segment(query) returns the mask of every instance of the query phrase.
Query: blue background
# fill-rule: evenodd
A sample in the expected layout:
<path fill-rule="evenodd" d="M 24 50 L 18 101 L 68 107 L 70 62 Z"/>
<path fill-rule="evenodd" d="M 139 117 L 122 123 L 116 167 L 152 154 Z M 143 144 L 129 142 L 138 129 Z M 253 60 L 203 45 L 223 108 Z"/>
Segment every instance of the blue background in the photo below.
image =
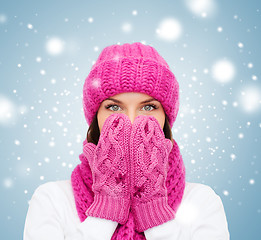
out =
<path fill-rule="evenodd" d="M 260 134 L 261 130 L 260 109 L 260 94 L 256 109 L 252 112 L 245 111 L 240 101 L 240 92 L 250 86 L 260 90 L 261 68 L 260 64 L 261 50 L 261 1 L 216 1 L 215 12 L 206 17 L 200 16 L 190 10 L 184 1 L 163 0 L 159 1 L 103 1 L 0 1 L 0 8 L 0 110 L 1 119 L 5 119 L 6 108 L 12 110 L 11 118 L 7 121 L 1 121 L 0 128 L 1 183 L 0 190 L 1 197 L 0 218 L 2 239 L 22 239 L 25 219 L 30 198 L 37 187 L 45 182 L 69 179 L 73 169 L 79 162 L 78 156 L 82 149 L 82 144 L 88 128 L 82 109 L 82 89 L 84 81 L 101 50 L 108 45 L 119 43 L 142 41 L 155 47 L 168 63 L 173 71 L 180 85 L 180 109 L 172 130 L 175 139 L 179 145 L 186 168 L 186 180 L 210 185 L 222 199 L 227 217 L 231 239 L 261 239 L 261 223 Z M 182 33 L 179 38 L 169 41 L 156 37 L 156 31 L 161 21 L 168 17 L 178 20 L 182 27 Z M 235 67 L 235 74 L 231 81 L 223 84 L 215 79 L 211 74 L 212 67 L 219 59 L 228 59 Z M 47 51 L 46 44 L 53 36 L 64 40 L 64 49 L 61 54 L 53 55 Z M 123 31 L 124 23 L 130 24 L 131 31 Z M 243 43 L 243 48 L 239 47 L 238 43 Z M 9 104 L 4 103 L 3 99 L 8 100 Z M 219 26 L 224 30 L 218 31 Z M 32 24 L 32 29 L 27 25 Z M 87 20 L 93 18 L 92 22 Z"/>

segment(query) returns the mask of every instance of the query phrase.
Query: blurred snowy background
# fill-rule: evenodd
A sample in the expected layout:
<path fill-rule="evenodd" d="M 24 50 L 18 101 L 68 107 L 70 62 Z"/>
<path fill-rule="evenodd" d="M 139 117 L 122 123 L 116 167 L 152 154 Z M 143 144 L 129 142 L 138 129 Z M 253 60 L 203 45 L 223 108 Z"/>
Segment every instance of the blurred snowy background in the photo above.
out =
<path fill-rule="evenodd" d="M 79 162 L 79 156 L 88 127 L 82 109 L 82 89 L 84 81 L 101 50 L 108 45 L 139 41 L 153 46 L 165 58 L 180 84 L 180 109 L 172 130 L 175 139 L 179 144 L 186 168 L 186 180 L 210 185 L 222 199 L 227 217 L 231 239 L 261 239 L 261 180 L 260 176 L 261 162 L 260 140 L 261 126 L 261 1 L 225 1 L 196 0 L 176 1 L 169 0 L 155 1 L 147 0 L 133 1 L 98 1 L 0 1 L 0 123 L 1 185 L 0 189 L 1 199 L 1 239 L 22 239 L 24 224 L 30 198 L 37 187 L 45 182 L 69 179 L 72 171 Z"/>

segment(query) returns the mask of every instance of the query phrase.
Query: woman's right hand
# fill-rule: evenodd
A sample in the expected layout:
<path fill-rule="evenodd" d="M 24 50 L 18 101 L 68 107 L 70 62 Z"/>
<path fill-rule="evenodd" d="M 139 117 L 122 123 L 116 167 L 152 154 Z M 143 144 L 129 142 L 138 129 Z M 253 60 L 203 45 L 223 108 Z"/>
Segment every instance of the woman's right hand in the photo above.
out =
<path fill-rule="evenodd" d="M 94 193 L 94 201 L 84 214 L 90 216 L 108 219 L 123 224 L 127 222 L 130 208 L 130 199 L 129 178 L 127 175 L 129 171 L 129 141 L 132 125 L 130 119 L 124 114 L 115 113 L 107 117 L 103 125 L 97 146 L 91 142 L 84 145 L 83 152 L 89 163 L 92 173 L 93 182 L 92 189 Z"/>

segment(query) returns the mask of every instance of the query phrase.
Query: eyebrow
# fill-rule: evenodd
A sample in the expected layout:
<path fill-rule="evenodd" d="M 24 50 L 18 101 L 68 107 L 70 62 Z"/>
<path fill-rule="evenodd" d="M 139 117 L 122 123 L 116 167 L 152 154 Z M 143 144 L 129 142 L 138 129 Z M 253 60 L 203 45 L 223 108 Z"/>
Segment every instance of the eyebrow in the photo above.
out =
<path fill-rule="evenodd" d="M 156 99 L 152 98 L 146 100 L 141 102 L 142 104 L 145 103 L 153 101 L 158 101 Z M 117 103 L 123 104 L 122 103 L 122 102 L 116 99 L 110 98 L 105 99 L 107 100 L 111 100 Z"/>

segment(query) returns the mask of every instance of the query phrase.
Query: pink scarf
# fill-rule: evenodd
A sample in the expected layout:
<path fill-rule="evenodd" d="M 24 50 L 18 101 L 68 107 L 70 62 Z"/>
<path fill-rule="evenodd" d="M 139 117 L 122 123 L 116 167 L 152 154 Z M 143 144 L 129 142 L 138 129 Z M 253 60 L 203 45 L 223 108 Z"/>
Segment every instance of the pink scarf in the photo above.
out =
<path fill-rule="evenodd" d="M 82 222 L 88 217 L 84 214 L 94 200 L 94 194 L 92 190 L 92 185 L 93 183 L 91 170 L 87 160 L 83 153 L 79 155 L 81 163 L 76 166 L 71 175 L 71 182 L 73 190 L 76 206 L 77 211 L 81 222 Z M 166 181 L 166 185 L 168 192 L 168 203 L 172 209 L 176 212 L 181 202 L 183 195 L 185 187 L 185 168 L 182 157 L 178 146 L 175 140 L 173 139 L 174 144 L 172 150 L 169 155 L 169 168 Z M 144 232 L 137 232 L 134 227 L 134 222 L 132 213 L 130 212 L 128 220 L 124 225 L 119 224 L 115 230 L 111 240 L 128 240 L 133 239 L 138 240 L 142 240 L 146 239 Z M 87 143 L 86 138 L 83 142 L 83 146 Z"/>

